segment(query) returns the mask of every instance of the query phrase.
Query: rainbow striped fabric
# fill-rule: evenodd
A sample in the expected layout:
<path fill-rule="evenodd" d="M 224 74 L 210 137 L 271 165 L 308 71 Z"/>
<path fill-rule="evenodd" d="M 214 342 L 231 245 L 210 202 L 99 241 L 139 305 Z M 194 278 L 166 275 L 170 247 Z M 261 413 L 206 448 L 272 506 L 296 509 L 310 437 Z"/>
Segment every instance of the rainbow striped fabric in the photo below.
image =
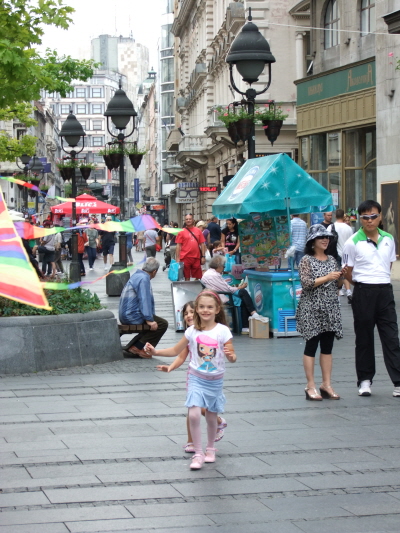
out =
<path fill-rule="evenodd" d="M 29 260 L 20 238 L 17 234 L 13 222 L 9 216 L 7 208 L 4 201 L 2 191 L 0 186 L 0 296 L 26 304 L 34 307 L 51 310 L 45 295 L 40 281 L 34 269 Z"/>

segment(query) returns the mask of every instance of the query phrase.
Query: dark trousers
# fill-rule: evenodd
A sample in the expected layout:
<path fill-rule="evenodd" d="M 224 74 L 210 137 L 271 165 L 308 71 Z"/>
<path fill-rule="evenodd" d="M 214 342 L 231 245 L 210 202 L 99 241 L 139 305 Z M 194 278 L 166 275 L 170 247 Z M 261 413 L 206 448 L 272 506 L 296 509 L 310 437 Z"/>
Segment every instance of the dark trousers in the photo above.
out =
<path fill-rule="evenodd" d="M 355 358 L 358 386 L 362 380 L 368 380 L 372 382 L 375 372 L 374 326 L 377 326 L 382 346 L 384 361 L 390 378 L 396 386 L 400 386 L 400 351 L 397 319 L 392 284 L 368 284 L 356 283 L 353 292 L 352 306 L 354 318 L 354 326 L 356 338 Z"/>
<path fill-rule="evenodd" d="M 78 253 L 78 256 L 80 268 L 80 273 L 83 274 L 85 273 L 85 267 L 83 261 L 83 253 Z"/>
<path fill-rule="evenodd" d="M 147 258 L 148 257 L 156 257 L 156 245 L 152 245 L 145 248 Z"/>
<path fill-rule="evenodd" d="M 89 267 L 89 268 L 93 268 L 93 266 L 97 256 L 97 248 L 87 246 L 86 249 L 88 255 Z"/>
<path fill-rule="evenodd" d="M 154 316 L 154 321 L 157 322 L 158 326 L 157 330 L 154 331 L 150 330 L 141 332 L 137 335 L 127 344 L 125 348 L 126 350 L 133 345 L 139 349 L 143 349 L 146 343 L 149 342 L 152 346 L 156 347 L 162 337 L 168 329 L 168 322 L 164 319 L 155 315 Z"/>
<path fill-rule="evenodd" d="M 255 311 L 255 308 L 252 300 L 249 294 L 246 289 L 239 289 L 238 294 L 242 301 L 241 306 L 242 328 L 249 328 L 249 317 L 251 313 Z"/>

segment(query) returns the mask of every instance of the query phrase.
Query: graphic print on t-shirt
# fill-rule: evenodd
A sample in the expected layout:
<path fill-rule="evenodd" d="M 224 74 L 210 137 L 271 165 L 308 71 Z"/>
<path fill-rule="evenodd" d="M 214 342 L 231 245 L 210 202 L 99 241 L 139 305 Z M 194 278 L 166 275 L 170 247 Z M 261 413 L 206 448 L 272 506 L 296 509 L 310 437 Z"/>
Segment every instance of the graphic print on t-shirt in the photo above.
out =
<path fill-rule="evenodd" d="M 212 361 L 215 356 L 216 356 L 218 347 L 218 341 L 206 335 L 202 334 L 196 338 L 198 358 L 198 362 L 199 364 L 198 369 L 207 372 L 211 372 L 217 370 Z"/>

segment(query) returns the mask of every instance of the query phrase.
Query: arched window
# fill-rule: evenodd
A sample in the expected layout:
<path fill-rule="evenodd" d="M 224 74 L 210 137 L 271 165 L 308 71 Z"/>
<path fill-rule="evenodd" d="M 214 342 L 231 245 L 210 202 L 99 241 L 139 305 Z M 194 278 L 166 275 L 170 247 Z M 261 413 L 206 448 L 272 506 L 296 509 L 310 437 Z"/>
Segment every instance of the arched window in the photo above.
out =
<path fill-rule="evenodd" d="M 338 0 L 330 0 L 327 5 L 324 22 L 325 32 L 325 49 L 335 46 L 339 44 L 339 22 L 340 18 L 339 11 Z"/>
<path fill-rule="evenodd" d="M 362 0 L 361 5 L 361 33 L 363 36 L 374 32 L 376 28 L 375 9 L 375 0 Z"/>

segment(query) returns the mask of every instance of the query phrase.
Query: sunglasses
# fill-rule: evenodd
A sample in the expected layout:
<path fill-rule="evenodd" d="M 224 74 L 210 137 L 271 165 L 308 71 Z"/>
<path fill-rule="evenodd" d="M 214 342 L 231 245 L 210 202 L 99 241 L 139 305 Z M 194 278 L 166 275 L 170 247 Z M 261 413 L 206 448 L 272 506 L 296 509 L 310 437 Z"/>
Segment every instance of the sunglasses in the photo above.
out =
<path fill-rule="evenodd" d="M 370 215 L 360 215 L 360 219 L 367 221 L 370 220 L 375 220 L 381 215 L 377 214 L 374 214 Z"/>

